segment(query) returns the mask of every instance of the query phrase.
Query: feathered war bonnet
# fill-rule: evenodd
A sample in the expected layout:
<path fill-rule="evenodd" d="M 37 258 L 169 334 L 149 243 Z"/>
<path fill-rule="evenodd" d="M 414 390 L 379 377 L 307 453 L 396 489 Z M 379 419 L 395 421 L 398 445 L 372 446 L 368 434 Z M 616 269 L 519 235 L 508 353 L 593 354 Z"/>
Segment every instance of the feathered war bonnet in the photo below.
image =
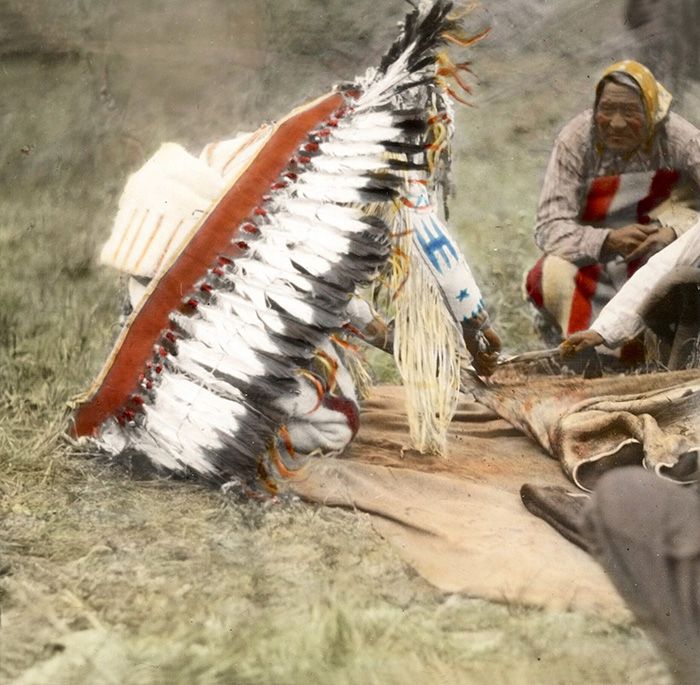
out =
<path fill-rule="evenodd" d="M 280 440 L 291 456 L 284 433 L 295 409 L 277 400 L 298 397 L 300 378 L 318 392 L 316 408 L 334 389 L 336 372 L 321 348 L 345 332 L 348 299 L 359 289 L 379 280 L 384 265 L 403 256 L 393 241 L 405 233 L 403 199 L 414 179 L 429 188 L 442 184 L 436 162 L 449 140 L 449 97 L 468 63 L 454 64 L 440 52 L 447 42 L 467 47 L 486 34 L 464 37 L 451 0 L 438 0 L 411 14 L 378 69 L 371 69 L 350 88 L 340 88 L 298 107 L 277 122 L 221 145 L 228 150 L 223 168 L 212 167 L 216 146 L 198 158 L 169 143 L 131 177 L 120 201 L 112 265 L 137 274 L 157 232 L 162 249 L 152 261 L 154 277 L 124 325 L 100 373 L 88 391 L 75 400 L 70 432 L 73 438 L 118 459 L 138 452 L 167 472 L 198 475 L 214 482 L 234 482 L 275 491 L 277 475 L 290 470 L 277 455 Z M 458 367 L 429 402 L 419 405 L 415 416 L 442 419 L 422 433 L 426 445 L 442 443 L 460 391 Z M 441 351 L 439 369 L 446 370 L 448 356 L 458 362 L 445 345 L 426 344 L 431 365 L 415 368 L 417 380 L 435 375 L 435 350 Z M 404 340 L 413 348 L 418 310 L 407 308 Z M 411 280 L 424 310 L 431 309 L 414 271 Z M 316 373 L 320 358 L 327 362 L 328 373 Z M 416 396 L 427 396 L 423 387 L 416 384 Z M 183 194 L 185 174 L 192 192 Z M 452 326 L 455 341 L 461 331 Z M 160 229 L 170 231 L 161 241 Z"/>

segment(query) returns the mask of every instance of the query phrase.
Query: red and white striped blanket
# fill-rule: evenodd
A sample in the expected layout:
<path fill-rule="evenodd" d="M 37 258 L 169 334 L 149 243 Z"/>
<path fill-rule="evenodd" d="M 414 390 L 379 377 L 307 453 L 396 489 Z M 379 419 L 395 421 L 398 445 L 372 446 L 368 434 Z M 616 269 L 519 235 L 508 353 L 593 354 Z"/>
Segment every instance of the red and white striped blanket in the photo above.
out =
<path fill-rule="evenodd" d="M 643 262 L 637 261 L 628 263 L 620 259 L 602 263 L 579 266 L 554 255 L 544 255 L 526 275 L 525 288 L 528 299 L 540 310 L 544 310 L 560 326 L 563 336 L 589 328 L 601 310 Z M 678 187 L 681 176 L 677 170 L 663 170 L 597 177 L 590 184 L 580 219 L 581 223 L 602 228 L 619 228 L 634 223 L 646 224 L 657 217 L 660 209 L 671 197 L 673 191 Z"/>

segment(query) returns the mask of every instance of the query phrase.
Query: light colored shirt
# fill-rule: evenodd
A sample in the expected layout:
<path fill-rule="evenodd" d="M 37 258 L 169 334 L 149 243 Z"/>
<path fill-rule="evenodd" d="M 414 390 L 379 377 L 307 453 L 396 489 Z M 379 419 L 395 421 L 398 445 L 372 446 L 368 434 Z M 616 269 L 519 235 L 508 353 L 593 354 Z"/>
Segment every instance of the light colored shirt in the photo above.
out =
<path fill-rule="evenodd" d="M 680 116 L 671 113 L 657 132 L 650 151 L 637 150 L 629 159 L 605 149 L 601 154 L 595 147 L 592 110 L 586 110 L 566 125 L 557 138 L 548 164 L 539 201 L 535 230 L 535 241 L 543 252 L 556 255 L 577 264 L 599 262 L 602 246 L 611 229 L 582 224 L 580 218 L 591 182 L 595 177 L 673 168 L 685 175 L 700 189 L 700 131 Z"/>
<path fill-rule="evenodd" d="M 634 337 L 643 330 L 644 326 L 640 313 L 647 298 L 654 290 L 660 281 L 677 266 L 700 266 L 700 221 L 675 241 L 655 255 L 633 275 L 609 303 L 605 306 L 590 328 L 601 335 L 608 347 L 616 347 L 626 340 Z"/>
<path fill-rule="evenodd" d="M 411 183 L 408 199 L 413 207 L 407 214 L 407 221 L 411 224 L 413 247 L 433 276 L 443 295 L 444 300 L 455 321 L 470 330 L 475 331 L 488 326 L 489 318 L 481 292 L 461 249 L 450 233 L 446 224 L 440 217 L 435 201 L 425 187 L 418 183 Z"/>

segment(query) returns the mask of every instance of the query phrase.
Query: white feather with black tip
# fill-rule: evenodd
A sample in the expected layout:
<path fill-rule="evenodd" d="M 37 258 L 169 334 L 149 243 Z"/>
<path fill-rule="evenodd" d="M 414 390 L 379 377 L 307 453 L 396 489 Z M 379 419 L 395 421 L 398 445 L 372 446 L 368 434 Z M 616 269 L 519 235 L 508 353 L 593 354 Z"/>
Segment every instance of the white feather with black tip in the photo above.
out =
<path fill-rule="evenodd" d="M 427 59 L 425 68 L 416 68 L 438 48 L 440 22 L 451 3 L 437 0 L 435 9 L 410 17 L 411 30 L 389 51 L 392 58 L 383 68 L 370 70 L 357 84 L 360 96 L 347 95 L 346 109 L 326 131 L 309 131 L 308 156 L 302 146 L 298 160 L 273 190 L 256 222 L 257 236 L 240 234 L 233 240 L 246 241 L 233 265 L 211 266 L 208 280 L 198 284 L 198 292 L 181 294 L 191 311 L 173 313 L 174 342 L 168 342 L 162 370 L 145 374 L 145 407 L 135 418 L 128 414 L 122 428 L 111 421 L 102 444 L 114 452 L 118 445 L 140 450 L 166 469 L 192 471 L 217 480 L 235 477 L 251 482 L 257 477 L 259 460 L 281 424 L 289 420 L 280 400 L 298 391 L 297 374 L 307 369 L 316 349 L 329 343 L 329 337 L 347 321 L 346 306 L 355 289 L 371 280 L 389 253 L 388 227 L 377 214 L 390 215 L 401 178 L 390 168 L 398 162 L 420 169 L 425 160 L 425 141 L 419 123 L 428 119 L 435 65 Z M 427 88 L 421 91 L 411 86 L 426 79 Z M 436 26 L 421 25 L 427 17 L 435 17 Z"/>

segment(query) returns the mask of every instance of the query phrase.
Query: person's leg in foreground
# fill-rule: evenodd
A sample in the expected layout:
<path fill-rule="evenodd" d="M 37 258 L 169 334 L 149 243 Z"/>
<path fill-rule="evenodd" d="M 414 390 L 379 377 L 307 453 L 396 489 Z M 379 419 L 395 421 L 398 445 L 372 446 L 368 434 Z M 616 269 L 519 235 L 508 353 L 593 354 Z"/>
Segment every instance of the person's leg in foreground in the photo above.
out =
<path fill-rule="evenodd" d="M 643 627 L 661 650 L 675 679 L 684 685 L 700 683 L 700 494 L 696 487 L 684 488 L 666 481 L 640 468 L 617 468 L 602 478 L 582 515 L 582 534 L 590 544 L 590 550 L 603 566 L 618 590 L 637 617 Z"/>

